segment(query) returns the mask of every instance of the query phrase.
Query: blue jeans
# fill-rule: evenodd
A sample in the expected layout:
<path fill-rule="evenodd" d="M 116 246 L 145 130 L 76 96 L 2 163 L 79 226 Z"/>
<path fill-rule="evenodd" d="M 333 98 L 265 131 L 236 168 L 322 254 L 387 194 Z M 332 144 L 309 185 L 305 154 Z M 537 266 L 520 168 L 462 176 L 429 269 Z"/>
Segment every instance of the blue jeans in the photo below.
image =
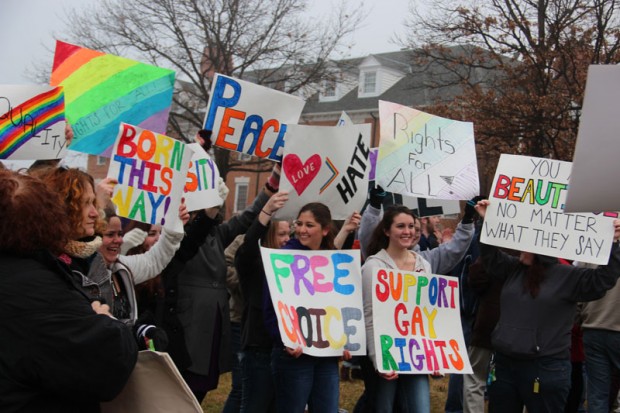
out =
<path fill-rule="evenodd" d="M 564 411 L 571 384 L 571 362 L 567 359 L 559 359 L 547 357 L 541 357 L 529 360 L 517 359 L 497 353 L 495 359 L 495 374 L 496 380 L 488 387 L 489 397 L 489 413 L 522 413 L 524 404 L 527 408 L 528 413 L 555 413 Z M 535 393 L 535 381 L 538 381 L 537 390 Z"/>
<path fill-rule="evenodd" d="M 231 328 L 232 362 L 231 366 L 232 384 L 231 389 L 223 409 L 221 413 L 240 413 L 242 391 L 242 380 L 241 369 L 239 361 L 240 353 L 241 331 L 241 324 L 239 323 L 231 322 Z"/>
<path fill-rule="evenodd" d="M 399 411 L 413 413 L 430 413 L 430 393 L 429 380 L 427 375 L 416 375 L 402 374 L 395 380 L 387 380 L 383 378 L 379 378 L 377 385 L 375 407 L 375 412 L 380 413 L 392 413 L 397 405 Z"/>
<path fill-rule="evenodd" d="M 583 340 L 585 352 L 587 379 L 587 400 L 589 413 L 609 412 L 609 397 L 611 381 L 611 373 L 613 369 L 620 369 L 620 332 L 596 329 L 583 328 Z"/>
<path fill-rule="evenodd" d="M 277 412 L 282 413 L 303 413 L 307 403 L 310 413 L 334 413 L 338 411 L 339 393 L 338 359 L 334 357 L 314 357 L 303 354 L 298 358 L 291 357 L 282 347 L 274 347 L 272 354 L 272 366 L 276 387 Z"/>
<path fill-rule="evenodd" d="M 276 410 L 275 391 L 271 369 L 271 351 L 260 351 L 249 349 L 242 352 L 240 360 L 242 375 L 243 389 L 241 403 L 241 413 L 275 413 Z"/>

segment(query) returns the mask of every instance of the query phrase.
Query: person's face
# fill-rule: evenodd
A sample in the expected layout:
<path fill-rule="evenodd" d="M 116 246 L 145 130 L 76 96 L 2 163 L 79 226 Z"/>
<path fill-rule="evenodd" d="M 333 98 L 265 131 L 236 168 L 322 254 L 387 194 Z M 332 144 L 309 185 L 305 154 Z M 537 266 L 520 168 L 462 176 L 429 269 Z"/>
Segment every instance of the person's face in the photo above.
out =
<path fill-rule="evenodd" d="M 327 235 L 329 230 L 328 228 L 323 228 L 315 219 L 314 215 L 309 211 L 305 211 L 298 216 L 295 225 L 295 233 L 301 244 L 313 250 L 319 250 L 323 237 Z"/>
<path fill-rule="evenodd" d="M 90 184 L 86 184 L 86 190 L 82 197 L 82 222 L 79 233 L 77 234 L 79 239 L 80 238 L 89 236 L 93 236 L 95 232 L 95 226 L 98 216 L 98 212 L 95 205 L 95 195 L 92 187 Z"/>
<path fill-rule="evenodd" d="M 408 249 L 413 245 L 416 233 L 415 220 L 410 214 L 400 213 L 394 217 L 393 221 L 388 231 L 385 232 L 389 240 L 389 247 L 395 248 L 393 247 Z M 420 239 L 418 235 L 416 239 Z"/>
<path fill-rule="evenodd" d="M 290 224 L 286 221 L 279 221 L 277 225 L 276 236 L 276 242 L 279 248 L 281 248 L 289 241 L 290 237 Z"/>
<path fill-rule="evenodd" d="M 534 254 L 529 252 L 521 252 L 520 255 L 519 259 L 521 263 L 527 266 L 531 266 L 533 264 L 534 260 Z"/>
<path fill-rule="evenodd" d="M 415 219 L 414 222 L 414 227 L 415 233 L 414 231 L 412 246 L 414 246 L 418 244 L 421 237 L 421 223 L 419 219 Z"/>
<path fill-rule="evenodd" d="M 440 222 L 440 217 L 438 216 L 430 216 L 432 217 L 428 217 L 428 219 L 427 228 L 429 232 L 433 232 L 438 226 Z"/>
<path fill-rule="evenodd" d="M 159 240 L 161 232 L 161 226 L 159 225 L 151 225 L 150 229 L 145 240 L 142 245 L 145 251 L 147 251 Z"/>
<path fill-rule="evenodd" d="M 103 234 L 102 239 L 102 245 L 100 246 L 99 251 L 102 255 L 106 263 L 109 265 L 113 263 L 117 260 L 120 253 L 120 247 L 123 241 L 122 234 L 121 221 L 119 217 L 111 217 Z"/>

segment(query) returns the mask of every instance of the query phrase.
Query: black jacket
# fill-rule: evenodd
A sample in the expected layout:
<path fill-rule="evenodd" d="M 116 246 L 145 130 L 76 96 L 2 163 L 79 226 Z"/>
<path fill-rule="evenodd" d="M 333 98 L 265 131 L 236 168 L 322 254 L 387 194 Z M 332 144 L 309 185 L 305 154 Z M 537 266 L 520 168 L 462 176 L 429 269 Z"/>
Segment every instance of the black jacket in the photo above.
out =
<path fill-rule="evenodd" d="M 41 252 L 27 258 L 22 258 L 0 253 L 0 411 L 4 413 L 13 412 L 99 412 L 99 402 L 111 400 L 121 391 L 134 367 L 137 357 L 137 348 L 131 330 L 121 322 L 104 315 L 99 315 L 94 312 L 88 299 L 72 282 L 68 267 L 47 252 Z"/>

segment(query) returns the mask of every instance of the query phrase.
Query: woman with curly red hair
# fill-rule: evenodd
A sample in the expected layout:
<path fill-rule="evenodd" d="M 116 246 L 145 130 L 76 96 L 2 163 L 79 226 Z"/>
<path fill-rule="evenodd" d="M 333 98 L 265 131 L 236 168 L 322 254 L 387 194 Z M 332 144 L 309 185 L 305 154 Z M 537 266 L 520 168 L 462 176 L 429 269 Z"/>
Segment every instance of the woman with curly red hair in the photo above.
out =
<path fill-rule="evenodd" d="M 64 201 L 69 223 L 72 230 L 71 239 L 65 247 L 65 257 L 82 289 L 94 300 L 103 300 L 109 305 L 114 316 L 130 324 L 134 323 L 137 318 L 137 309 L 134 285 L 148 280 L 158 275 L 168 264 L 179 246 L 184 233 L 178 233 L 164 227 L 161 238 L 150 251 L 144 254 L 129 256 L 116 256 L 114 260 L 106 260 L 98 249 L 103 244 L 100 235 L 106 230 L 108 223 L 100 219 L 97 204 L 102 202 L 96 199 L 94 182 L 91 176 L 79 169 L 62 167 L 48 170 L 42 173 L 41 177 L 48 186 L 59 194 Z M 110 195 L 113 185 L 113 181 L 105 180 L 98 186 L 99 199 Z M 183 203 L 180 208 L 180 218 L 186 221 L 189 216 Z"/>
<path fill-rule="evenodd" d="M 61 198 L 34 177 L 0 169 L 0 288 L 0 373 L 0 411 L 98 411 L 98 402 L 113 399 L 124 386 L 136 362 L 137 348 L 131 331 L 126 325 L 110 316 L 108 307 L 97 302 L 92 303 L 75 281 L 68 266 L 57 258 L 75 231 L 71 226 Z"/>

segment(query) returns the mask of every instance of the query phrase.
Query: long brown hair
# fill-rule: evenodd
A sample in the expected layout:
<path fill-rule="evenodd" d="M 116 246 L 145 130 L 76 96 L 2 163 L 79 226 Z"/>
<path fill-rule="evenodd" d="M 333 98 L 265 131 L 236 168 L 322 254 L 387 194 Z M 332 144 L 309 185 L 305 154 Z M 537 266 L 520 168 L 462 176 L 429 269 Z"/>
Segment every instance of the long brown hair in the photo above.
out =
<path fill-rule="evenodd" d="M 386 209 L 382 219 L 373 232 L 366 252 L 368 257 L 377 253 L 381 250 L 387 248 L 389 244 L 389 238 L 386 234 L 390 229 L 395 217 L 400 214 L 404 214 L 412 216 L 415 223 L 418 219 L 410 209 L 402 205 L 392 205 Z"/>
<path fill-rule="evenodd" d="M 523 282 L 524 291 L 529 292 L 532 297 L 536 298 L 540 291 L 540 286 L 543 281 L 544 280 L 547 268 L 559 262 L 557 258 L 534 254 L 534 257 L 532 265 L 526 267 L 525 272 L 525 276 Z"/>
<path fill-rule="evenodd" d="M 303 212 L 310 212 L 316 221 L 324 229 L 328 229 L 327 235 L 322 238 L 320 249 L 325 250 L 331 250 L 336 249 L 334 242 L 335 237 L 333 227 L 330 210 L 326 205 L 316 202 L 310 203 L 303 206 L 300 210 L 297 219 Z"/>
<path fill-rule="evenodd" d="M 281 222 L 288 222 L 283 220 L 271 220 L 267 231 L 261 240 L 261 244 L 263 247 L 277 249 L 281 247 L 277 242 L 277 234 L 280 221 Z"/>

